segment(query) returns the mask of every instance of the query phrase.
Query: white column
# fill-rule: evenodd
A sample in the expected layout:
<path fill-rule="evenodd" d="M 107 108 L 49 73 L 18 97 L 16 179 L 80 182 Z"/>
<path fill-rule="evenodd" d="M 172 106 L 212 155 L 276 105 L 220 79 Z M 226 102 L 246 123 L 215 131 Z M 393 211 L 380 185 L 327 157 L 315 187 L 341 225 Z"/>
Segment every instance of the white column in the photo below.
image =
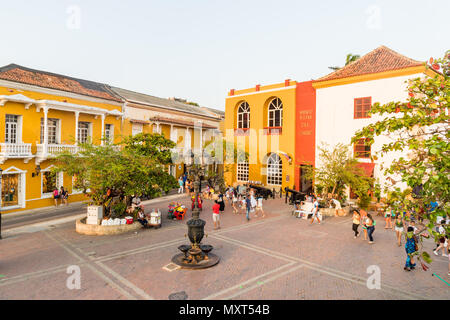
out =
<path fill-rule="evenodd" d="M 104 143 L 104 139 L 105 123 L 105 114 L 102 114 L 101 117 L 101 144 L 103 147 Z"/>
<path fill-rule="evenodd" d="M 46 106 L 43 107 L 44 117 L 44 135 L 43 146 L 43 150 L 44 156 L 46 156 L 48 152 L 48 107 Z"/>
<path fill-rule="evenodd" d="M 79 111 L 75 111 L 75 145 L 78 145 L 78 129 L 79 115 Z"/>

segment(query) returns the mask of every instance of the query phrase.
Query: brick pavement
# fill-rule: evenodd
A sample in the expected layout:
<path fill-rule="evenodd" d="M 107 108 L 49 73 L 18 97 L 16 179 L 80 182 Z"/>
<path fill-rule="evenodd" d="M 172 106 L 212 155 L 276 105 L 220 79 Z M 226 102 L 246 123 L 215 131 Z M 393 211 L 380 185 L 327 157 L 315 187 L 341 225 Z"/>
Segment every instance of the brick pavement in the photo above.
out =
<path fill-rule="evenodd" d="M 6 238 L 0 242 L 0 279 L 0 299 L 167 299 L 170 293 L 185 291 L 190 299 L 420 299 L 450 299 L 450 287 L 430 274 L 435 272 L 448 282 L 448 259 L 443 257 L 436 257 L 429 271 L 416 270 L 408 273 L 402 270 L 405 258 L 404 248 L 396 247 L 394 231 L 383 229 L 384 224 L 380 217 L 374 234 L 375 244 L 371 245 L 359 238 L 353 239 L 350 217 L 326 218 L 322 225 L 311 225 L 307 222 L 290 216 L 291 209 L 281 198 L 264 202 L 266 217 L 253 218 L 247 223 L 244 214 L 234 215 L 229 205 L 221 218 L 221 230 L 213 230 L 211 210 L 212 202 L 206 199 L 201 217 L 207 222 L 205 230 L 208 235 L 202 242 L 214 245 L 214 252 L 222 258 L 218 266 L 203 270 L 178 269 L 170 272 L 162 268 L 169 263 L 172 256 L 178 253 L 177 246 L 188 242 L 186 221 L 171 221 L 165 218 L 167 203 L 149 204 L 147 210 L 158 206 L 164 213 L 163 227 L 159 229 L 142 229 L 135 233 L 101 237 L 80 235 L 75 232 L 74 223 L 67 223 L 37 232 L 17 235 Z M 367 276 L 366 270 L 369 265 L 378 265 L 381 270 L 381 290 L 369 290 L 366 285 Z M 71 265 L 79 265 L 81 270 L 81 289 L 70 290 L 66 287 L 67 269 Z M 191 202 L 184 197 L 181 201 L 188 206 Z M 424 245 L 430 249 L 434 244 L 429 241 Z"/>

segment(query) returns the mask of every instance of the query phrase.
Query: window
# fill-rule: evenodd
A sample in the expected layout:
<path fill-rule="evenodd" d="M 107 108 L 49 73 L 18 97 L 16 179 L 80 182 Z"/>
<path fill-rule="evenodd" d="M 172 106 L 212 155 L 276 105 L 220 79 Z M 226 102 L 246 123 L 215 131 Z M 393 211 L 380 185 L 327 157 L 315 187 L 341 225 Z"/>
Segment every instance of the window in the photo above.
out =
<path fill-rule="evenodd" d="M 242 102 L 239 107 L 238 109 L 237 118 L 237 124 L 239 129 L 248 129 L 250 126 L 250 108 L 247 102 Z"/>
<path fill-rule="evenodd" d="M 243 181 L 247 182 L 249 179 L 249 165 L 248 161 L 242 161 L 237 163 L 237 180 L 239 181 Z"/>
<path fill-rule="evenodd" d="M 368 139 L 366 138 L 367 139 L 362 138 L 364 139 L 359 139 L 357 143 L 355 143 L 354 148 L 354 154 L 355 158 L 370 158 L 371 152 L 371 147 L 368 143 Z"/>
<path fill-rule="evenodd" d="M 110 124 L 105 124 L 105 134 L 104 132 L 105 143 L 109 144 L 114 142 L 114 125 Z"/>
<path fill-rule="evenodd" d="M 282 116 L 283 106 L 282 102 L 279 98 L 275 98 L 270 102 L 268 110 L 268 127 L 281 127 L 282 125 Z"/>
<path fill-rule="evenodd" d="M 370 118 L 370 115 L 367 113 L 370 111 L 371 107 L 371 97 L 367 97 L 363 98 L 355 98 L 354 101 L 354 117 L 355 119 L 366 118 Z"/>
<path fill-rule="evenodd" d="M 267 164 L 267 184 L 274 185 L 281 185 L 282 183 L 282 161 L 280 157 L 276 154 L 272 153 L 268 159 Z"/>
<path fill-rule="evenodd" d="M 143 132 L 143 124 L 139 123 L 133 123 L 132 126 L 132 136 L 134 136 Z"/>
<path fill-rule="evenodd" d="M 44 172 L 42 172 L 42 193 L 45 194 L 52 193 L 55 188 L 57 188 L 57 176 L 55 173 L 48 171 Z"/>
<path fill-rule="evenodd" d="M 88 142 L 90 135 L 90 125 L 92 125 L 88 122 L 79 122 L 78 125 L 78 142 L 83 143 L 84 143 Z"/>
<path fill-rule="evenodd" d="M 51 118 L 47 119 L 48 140 L 48 144 L 58 144 L 59 142 L 58 135 L 59 137 L 59 120 L 57 119 L 49 119 Z M 44 143 L 44 118 L 41 118 L 40 137 L 40 144 Z"/>
<path fill-rule="evenodd" d="M 5 142 L 13 144 L 18 143 L 18 134 L 19 120 L 19 116 L 15 115 L 11 115 L 7 114 L 5 117 Z"/>

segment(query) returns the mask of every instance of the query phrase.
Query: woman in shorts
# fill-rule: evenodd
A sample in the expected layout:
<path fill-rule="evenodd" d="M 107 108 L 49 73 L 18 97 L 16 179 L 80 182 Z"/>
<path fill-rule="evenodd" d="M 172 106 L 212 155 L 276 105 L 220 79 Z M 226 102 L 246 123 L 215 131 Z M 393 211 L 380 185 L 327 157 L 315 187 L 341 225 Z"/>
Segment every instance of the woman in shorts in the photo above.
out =
<path fill-rule="evenodd" d="M 404 224 L 403 219 L 402 219 L 400 214 L 397 214 L 396 217 L 394 224 L 395 224 L 395 228 L 394 228 L 396 233 L 397 241 L 398 246 L 401 246 L 401 238 L 404 228 Z"/>
<path fill-rule="evenodd" d="M 232 204 L 233 212 L 234 214 L 238 214 L 239 208 L 237 193 L 234 193 L 233 191 L 232 196 Z"/>
<path fill-rule="evenodd" d="M 53 191 L 53 196 L 55 204 L 55 207 L 58 207 L 58 199 L 60 199 L 60 197 L 61 197 L 57 188 L 56 187 Z"/>
<path fill-rule="evenodd" d="M 385 225 L 385 229 L 392 229 L 391 211 L 391 210 L 390 206 L 389 208 L 388 206 L 385 211 L 385 215 L 384 216 L 386 224 Z"/>

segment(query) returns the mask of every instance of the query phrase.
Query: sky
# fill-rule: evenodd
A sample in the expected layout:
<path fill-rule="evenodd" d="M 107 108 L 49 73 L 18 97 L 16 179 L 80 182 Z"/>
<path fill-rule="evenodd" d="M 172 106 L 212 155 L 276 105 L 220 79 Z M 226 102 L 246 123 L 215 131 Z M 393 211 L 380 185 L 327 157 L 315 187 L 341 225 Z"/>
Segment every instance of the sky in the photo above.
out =
<path fill-rule="evenodd" d="M 12 63 L 32 68 L 104 83 L 165 98 L 172 97 L 184 98 L 204 106 L 224 110 L 226 95 L 231 88 L 240 89 L 281 82 L 287 79 L 302 81 L 316 79 L 329 73 L 328 66 L 342 66 L 348 53 L 363 55 L 384 44 L 403 55 L 423 62 L 432 57 L 441 57 L 450 47 L 450 20 L 448 16 L 450 0 L 387 0 L 355 0 L 327 1 L 279 0 L 275 1 L 257 0 L 130 0 L 126 1 L 108 0 L 39 0 L 0 0 L 0 67 Z"/>

